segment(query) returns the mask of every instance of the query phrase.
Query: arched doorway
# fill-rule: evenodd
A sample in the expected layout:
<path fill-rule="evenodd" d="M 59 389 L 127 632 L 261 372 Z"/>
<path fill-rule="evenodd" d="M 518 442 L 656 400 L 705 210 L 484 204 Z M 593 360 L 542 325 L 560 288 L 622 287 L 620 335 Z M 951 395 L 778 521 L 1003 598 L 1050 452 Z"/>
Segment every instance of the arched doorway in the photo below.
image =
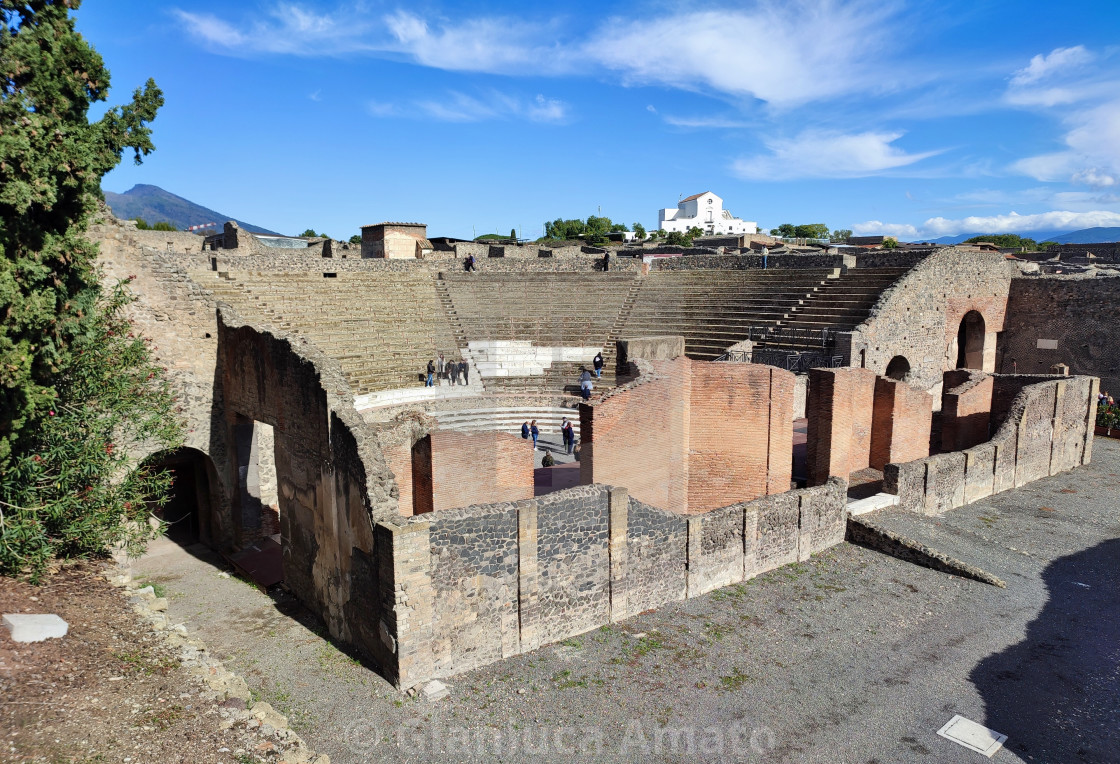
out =
<path fill-rule="evenodd" d="M 152 514 L 166 522 L 168 526 L 166 536 L 175 542 L 186 545 L 210 540 L 210 516 L 214 470 L 212 462 L 206 454 L 193 448 L 184 447 L 173 451 L 158 452 L 144 460 L 143 466 L 157 470 L 167 470 L 171 473 L 172 481 L 167 501 L 162 507 L 153 507 Z"/>
<path fill-rule="evenodd" d="M 905 381 L 909 374 L 911 368 L 907 359 L 903 356 L 899 355 L 892 358 L 888 364 L 885 372 L 885 376 L 900 381 Z"/>
<path fill-rule="evenodd" d="M 965 314 L 960 323 L 957 336 L 957 351 L 956 368 L 983 369 L 985 345 L 985 323 L 983 317 L 979 312 L 972 310 Z"/>

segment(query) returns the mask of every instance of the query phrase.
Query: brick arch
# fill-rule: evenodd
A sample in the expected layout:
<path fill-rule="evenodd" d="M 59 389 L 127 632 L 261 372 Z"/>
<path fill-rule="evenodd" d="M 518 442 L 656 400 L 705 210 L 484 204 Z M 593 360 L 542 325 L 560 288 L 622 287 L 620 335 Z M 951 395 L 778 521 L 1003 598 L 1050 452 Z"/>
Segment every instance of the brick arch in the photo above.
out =
<path fill-rule="evenodd" d="M 982 342 L 976 342 L 980 349 L 973 348 L 973 353 L 980 353 L 975 359 L 976 366 L 971 361 L 966 367 L 995 373 L 995 354 L 999 332 L 1003 331 L 1007 307 L 1006 295 L 995 297 L 959 297 L 947 299 L 945 311 L 945 352 L 943 370 L 947 371 L 958 368 L 959 345 L 958 338 L 962 324 L 969 314 L 976 314 L 982 322 L 984 335 Z"/>

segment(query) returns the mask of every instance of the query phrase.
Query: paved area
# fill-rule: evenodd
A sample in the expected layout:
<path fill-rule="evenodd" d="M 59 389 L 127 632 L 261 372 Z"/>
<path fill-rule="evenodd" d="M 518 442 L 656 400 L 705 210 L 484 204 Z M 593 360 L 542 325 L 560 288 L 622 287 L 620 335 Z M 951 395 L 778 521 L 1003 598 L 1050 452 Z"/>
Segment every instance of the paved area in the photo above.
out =
<path fill-rule="evenodd" d="M 257 694 L 287 713 L 309 744 L 338 763 L 377 761 L 754 761 L 781 762 L 981 762 L 984 758 L 935 735 L 955 713 L 1009 735 L 993 762 L 1116 762 L 1120 753 L 1120 472 L 1120 442 L 1097 440 L 1093 464 L 930 520 L 896 513 L 876 516 L 1008 581 L 1005 590 L 918 567 L 845 543 L 803 564 L 792 565 L 758 578 L 448 680 L 450 698 L 433 703 L 406 697 L 322 637 L 314 618 L 289 599 L 269 597 L 236 579 L 219 579 L 220 568 L 204 549 L 157 543 L 137 567 L 167 588 L 173 620 L 183 621 L 244 676 Z"/>

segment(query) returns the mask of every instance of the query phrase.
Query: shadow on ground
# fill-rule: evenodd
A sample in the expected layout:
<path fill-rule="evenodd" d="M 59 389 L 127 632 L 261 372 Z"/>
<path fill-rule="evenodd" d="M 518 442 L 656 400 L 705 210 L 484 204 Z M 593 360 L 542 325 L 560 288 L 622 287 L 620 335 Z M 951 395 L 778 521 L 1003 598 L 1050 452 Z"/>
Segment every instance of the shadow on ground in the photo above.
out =
<path fill-rule="evenodd" d="M 1056 559 L 1042 573 L 1050 598 L 1035 620 L 1028 624 L 1024 640 L 979 662 L 969 676 L 986 704 L 985 725 L 1008 736 L 1006 746 L 1030 762 L 1114 762 L 1120 759 L 1120 539 L 1112 539 L 1078 553 Z"/>

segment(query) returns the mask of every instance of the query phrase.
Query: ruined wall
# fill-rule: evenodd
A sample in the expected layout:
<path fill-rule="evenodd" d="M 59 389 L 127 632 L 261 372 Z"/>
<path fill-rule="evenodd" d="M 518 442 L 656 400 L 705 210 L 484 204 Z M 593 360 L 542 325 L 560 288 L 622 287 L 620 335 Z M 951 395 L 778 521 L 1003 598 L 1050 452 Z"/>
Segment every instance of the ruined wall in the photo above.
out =
<path fill-rule="evenodd" d="M 1007 321 L 1000 348 L 1000 372 L 1026 374 L 1047 373 L 1053 364 L 1063 363 L 1069 366 L 1071 374 L 1099 376 L 1101 388 L 1116 395 L 1120 392 L 1120 345 L 1117 341 L 1117 312 L 1120 305 L 1120 276 L 1025 276 L 1012 279 L 1010 288 Z"/>
<path fill-rule="evenodd" d="M 946 452 L 963 450 L 987 441 L 990 435 L 991 412 L 994 378 L 984 373 L 967 370 L 955 370 L 944 374 L 941 413 L 941 450 Z"/>
<path fill-rule="evenodd" d="M 930 455 L 930 445 L 933 397 L 927 393 L 897 380 L 880 377 L 875 380 L 870 453 L 870 466 L 881 471 L 888 463 L 908 461 Z"/>
<path fill-rule="evenodd" d="M 604 482 L 628 486 L 637 500 L 677 512 L 697 512 L 789 489 L 792 465 L 793 374 L 764 365 L 703 363 L 680 358 L 670 361 L 646 361 L 653 372 L 591 404 L 581 404 L 581 483 Z M 640 458 L 634 458 L 635 444 L 642 444 Z"/>
<path fill-rule="evenodd" d="M 884 490 L 899 496 L 901 508 L 920 513 L 937 514 L 1044 477 L 1088 463 L 1091 457 L 1098 380 L 1093 377 L 1052 378 L 1040 382 L 1038 378 L 1001 375 L 994 378 L 992 405 L 993 426 L 998 428 L 989 441 L 958 452 L 945 453 L 907 462 L 889 464 L 884 471 Z"/>
<path fill-rule="evenodd" d="M 658 509 L 629 497 L 625 489 L 599 485 L 583 486 L 524 501 L 471 506 L 413 518 L 406 530 L 397 532 L 417 554 L 410 559 L 404 591 L 411 597 L 414 617 L 397 636 L 397 650 L 409 659 L 398 683 L 407 686 L 431 677 L 446 677 L 628 618 L 651 608 L 701 594 L 806 558 L 843 540 L 846 520 L 845 483 L 834 479 L 824 486 L 772 496 L 688 517 Z"/>
<path fill-rule="evenodd" d="M 928 456 L 931 425 L 932 398 L 925 392 L 898 381 L 878 376 L 865 368 L 811 369 L 809 377 L 807 444 L 807 471 L 810 486 L 824 484 L 831 475 L 848 480 L 850 474 L 869 467 L 881 470 L 889 461 Z"/>
<path fill-rule="evenodd" d="M 872 420 L 876 374 L 868 369 L 814 369 L 809 372 L 806 410 L 807 418 L 807 473 L 810 485 L 824 484 L 830 476 L 840 476 L 846 480 L 851 473 L 867 468 L 870 463 Z"/>
<path fill-rule="evenodd" d="M 1012 270 L 1001 254 L 995 253 L 967 252 L 948 247 L 926 257 L 908 273 L 883 293 L 868 319 L 853 332 L 851 358 L 856 359 L 865 350 L 865 367 L 883 375 L 892 357 L 902 355 L 909 361 L 910 372 L 905 381 L 916 387 L 927 390 L 941 385 L 943 372 L 955 368 L 957 357 L 957 333 L 962 319 L 971 309 L 980 312 L 985 322 L 984 371 L 995 371 L 996 334 L 1003 330 Z"/>

